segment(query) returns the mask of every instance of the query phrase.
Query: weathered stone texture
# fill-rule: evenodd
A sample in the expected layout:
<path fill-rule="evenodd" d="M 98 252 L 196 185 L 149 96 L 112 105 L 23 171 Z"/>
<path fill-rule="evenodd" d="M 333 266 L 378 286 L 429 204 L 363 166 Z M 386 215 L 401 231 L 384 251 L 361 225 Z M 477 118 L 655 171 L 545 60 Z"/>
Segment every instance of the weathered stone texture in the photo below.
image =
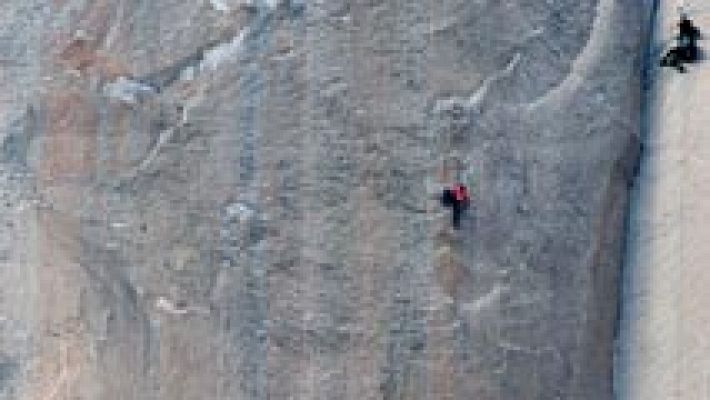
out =
<path fill-rule="evenodd" d="M 628 173 L 624 166 L 638 133 L 638 63 L 641 4 L 630 0 L 334 0 L 152 0 L 6 1 L 0 23 L 0 114 L 2 145 L 0 223 L 7 225 L 0 250 L 0 398 L 15 399 L 609 399 L 616 278 Z M 471 185 L 475 202 L 459 231 L 451 231 L 448 214 L 433 197 L 457 176 Z"/>

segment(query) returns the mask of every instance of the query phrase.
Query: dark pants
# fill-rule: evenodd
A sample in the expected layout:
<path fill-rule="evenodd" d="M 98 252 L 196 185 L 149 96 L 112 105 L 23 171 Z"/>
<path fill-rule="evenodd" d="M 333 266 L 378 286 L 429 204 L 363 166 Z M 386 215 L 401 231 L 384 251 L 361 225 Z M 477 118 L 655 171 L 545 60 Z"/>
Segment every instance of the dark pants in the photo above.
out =
<path fill-rule="evenodd" d="M 452 208 L 453 226 L 456 229 L 460 228 L 462 214 L 465 209 L 467 205 L 465 201 L 458 201 L 455 197 L 451 190 L 445 189 L 442 194 L 441 201 L 443 206 Z"/>
<path fill-rule="evenodd" d="M 694 40 L 700 38 L 700 32 L 698 28 L 693 25 L 691 21 L 685 20 L 680 23 L 679 28 L 679 37 L 686 37 L 690 38 Z"/>
<path fill-rule="evenodd" d="M 455 197 L 451 190 L 448 189 L 444 189 L 441 198 L 442 205 L 445 207 L 450 207 L 455 201 Z"/>
<path fill-rule="evenodd" d="M 679 44 L 681 45 L 672 48 L 665 54 L 661 61 L 661 66 L 666 66 L 673 67 L 682 72 L 686 71 L 683 64 L 696 62 L 699 57 L 699 50 L 694 39 L 686 38 Z"/>
<path fill-rule="evenodd" d="M 453 226 L 456 230 L 460 228 L 461 221 L 461 217 L 464 209 L 465 208 L 463 203 L 461 202 L 456 201 L 452 204 L 453 216 Z"/>

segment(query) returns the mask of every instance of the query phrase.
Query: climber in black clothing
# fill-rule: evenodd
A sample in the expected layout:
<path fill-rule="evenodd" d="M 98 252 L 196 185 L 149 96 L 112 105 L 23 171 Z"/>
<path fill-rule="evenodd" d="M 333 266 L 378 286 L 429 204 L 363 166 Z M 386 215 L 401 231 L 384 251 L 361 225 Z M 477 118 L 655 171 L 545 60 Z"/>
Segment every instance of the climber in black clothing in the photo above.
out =
<path fill-rule="evenodd" d="M 694 61 L 693 55 L 697 53 L 697 49 L 691 49 L 677 46 L 669 49 L 665 56 L 661 60 L 660 65 L 670 67 L 676 68 L 680 73 L 686 72 L 686 67 L 682 64 L 689 63 Z"/>
<path fill-rule="evenodd" d="M 679 27 L 679 38 L 689 38 L 692 40 L 697 40 L 700 36 L 700 31 L 685 14 L 683 14 L 680 21 L 678 25 Z"/>
<path fill-rule="evenodd" d="M 441 199 L 442 203 L 445 207 L 451 207 L 453 212 L 453 227 L 458 230 L 460 226 L 461 216 L 463 212 L 469 205 L 470 199 L 467 188 L 462 184 L 458 183 L 449 188 L 444 189 Z"/>
<path fill-rule="evenodd" d="M 687 71 L 683 64 L 697 61 L 699 57 L 699 53 L 697 41 L 700 36 L 700 31 L 684 13 L 679 23 L 679 34 L 676 38 L 677 42 L 676 46 L 668 50 L 661 60 L 660 65 L 665 66 L 674 67 L 680 72 Z"/>

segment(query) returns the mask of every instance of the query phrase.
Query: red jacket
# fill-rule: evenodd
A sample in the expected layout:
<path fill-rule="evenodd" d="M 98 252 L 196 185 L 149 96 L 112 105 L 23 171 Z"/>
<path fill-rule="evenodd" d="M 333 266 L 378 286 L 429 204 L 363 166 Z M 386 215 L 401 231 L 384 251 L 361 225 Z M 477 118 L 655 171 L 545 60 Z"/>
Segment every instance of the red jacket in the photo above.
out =
<path fill-rule="evenodd" d="M 469 195 L 467 189 L 464 185 L 459 184 L 455 184 L 452 190 L 454 197 L 455 200 L 459 202 L 467 202 L 469 199 Z"/>

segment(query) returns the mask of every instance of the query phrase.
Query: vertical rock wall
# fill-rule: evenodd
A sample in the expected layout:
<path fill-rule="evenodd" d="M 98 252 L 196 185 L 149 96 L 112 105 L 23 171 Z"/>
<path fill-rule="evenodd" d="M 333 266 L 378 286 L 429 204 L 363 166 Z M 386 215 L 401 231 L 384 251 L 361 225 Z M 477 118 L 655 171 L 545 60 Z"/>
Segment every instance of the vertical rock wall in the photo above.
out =
<path fill-rule="evenodd" d="M 638 142 L 641 3 L 629 0 L 489 0 L 279 0 L 145 1 L 123 0 L 6 1 L 0 23 L 1 221 L 6 230 L 1 243 L 0 399 L 610 399 L 611 351 L 622 226 L 631 163 Z M 459 232 L 450 228 L 450 215 L 434 200 L 441 187 L 457 178 L 470 184 L 474 200 Z"/>

